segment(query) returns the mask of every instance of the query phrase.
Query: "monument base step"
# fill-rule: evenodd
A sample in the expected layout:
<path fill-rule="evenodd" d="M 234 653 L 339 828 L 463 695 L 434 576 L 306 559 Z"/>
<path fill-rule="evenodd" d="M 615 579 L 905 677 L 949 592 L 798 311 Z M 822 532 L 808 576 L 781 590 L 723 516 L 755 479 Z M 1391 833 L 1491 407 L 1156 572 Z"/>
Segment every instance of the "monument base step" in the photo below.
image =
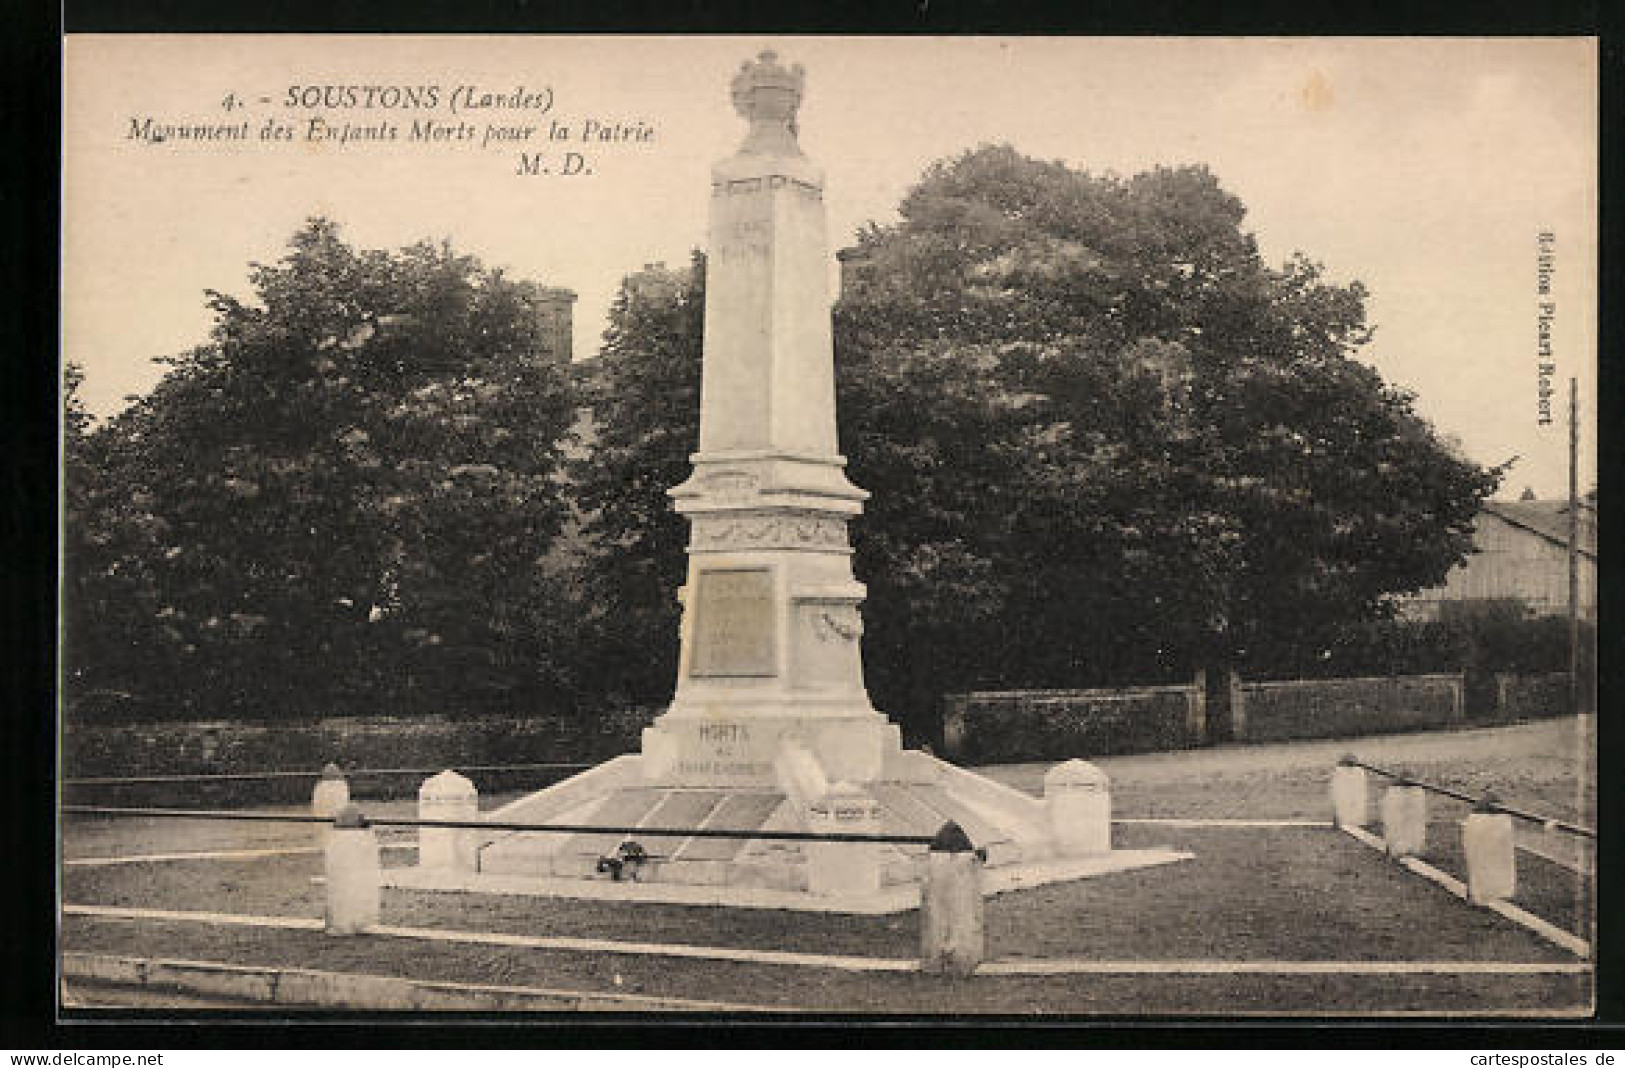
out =
<path fill-rule="evenodd" d="M 491 872 L 462 873 L 428 868 L 393 868 L 382 871 L 383 886 L 396 889 L 545 898 L 761 908 L 853 915 L 887 915 L 919 908 L 920 890 L 918 882 L 896 883 L 871 894 L 815 895 L 805 891 L 768 885 L 704 884 L 658 881 L 567 878 Z M 1056 859 L 984 870 L 983 892 L 990 895 L 1189 860 L 1193 855 L 1169 848 L 1114 850 L 1088 857 Z"/>
<path fill-rule="evenodd" d="M 482 872 L 568 879 L 610 878 L 607 868 L 620 859 L 623 847 L 635 842 L 647 859 L 635 867 L 638 881 L 805 890 L 808 884 L 805 842 L 741 838 L 657 836 L 610 830 L 564 834 L 510 833 L 484 844 L 479 851 L 478 869 Z M 637 784 L 609 788 L 599 797 L 575 803 L 545 821 L 577 826 L 673 828 L 688 827 L 739 832 L 805 830 L 798 808 L 782 792 Z M 1054 853 L 1041 828 L 1019 826 L 937 782 L 876 782 L 865 786 L 882 807 L 881 833 L 929 838 L 950 821 L 958 823 L 984 852 L 990 868 L 1047 860 Z M 924 844 L 900 844 L 885 847 L 880 860 L 882 886 L 917 882 L 923 872 Z M 624 876 L 631 877 L 630 865 L 622 864 Z"/>
<path fill-rule="evenodd" d="M 385 885 L 401 888 L 574 898 L 786 908 L 866 914 L 903 911 L 918 906 L 928 848 L 920 842 L 870 847 L 871 890 L 826 894 L 809 891 L 813 842 L 749 837 L 757 833 L 809 830 L 807 804 L 781 790 L 753 785 L 691 785 L 647 781 L 641 757 L 627 755 L 490 812 L 491 821 L 562 825 L 577 829 L 567 832 L 493 831 L 478 842 L 473 873 L 419 867 L 386 870 Z M 898 751 L 884 780 L 857 784 L 878 805 L 881 833 L 929 839 L 951 820 L 985 856 L 982 887 L 987 895 L 1171 862 L 1187 857 L 1170 849 L 1110 850 L 1083 856 L 1059 856 L 1040 800 L 917 751 Z M 739 832 L 743 837 L 640 834 L 637 829 L 690 828 Z"/>

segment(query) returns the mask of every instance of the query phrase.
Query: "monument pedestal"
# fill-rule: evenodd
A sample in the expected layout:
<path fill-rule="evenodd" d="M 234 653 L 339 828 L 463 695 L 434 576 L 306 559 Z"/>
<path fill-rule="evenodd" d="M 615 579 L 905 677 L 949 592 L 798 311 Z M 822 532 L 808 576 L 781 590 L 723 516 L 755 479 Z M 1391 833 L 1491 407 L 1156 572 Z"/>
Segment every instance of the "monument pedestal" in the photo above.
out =
<path fill-rule="evenodd" d="M 927 846 L 751 840 L 752 831 L 840 831 L 855 826 L 885 834 L 931 837 L 951 820 L 987 855 L 980 886 L 986 895 L 1179 861 L 1189 855 L 1168 848 L 1124 849 L 1074 856 L 1052 836 L 1045 802 L 916 750 L 891 749 L 879 776 L 862 781 L 832 781 L 810 749 L 788 734 L 782 741 L 770 781 L 678 784 L 656 771 L 648 753 L 624 756 L 489 813 L 491 821 L 614 827 L 699 828 L 739 831 L 742 838 L 640 835 L 636 830 L 547 834 L 496 831 L 479 837 L 475 872 L 422 865 L 384 870 L 384 885 L 400 888 L 596 899 L 759 907 L 859 914 L 893 913 L 918 907 L 927 863 Z M 620 867 L 619 878 L 602 862 L 622 857 L 629 842 L 647 859 Z"/>

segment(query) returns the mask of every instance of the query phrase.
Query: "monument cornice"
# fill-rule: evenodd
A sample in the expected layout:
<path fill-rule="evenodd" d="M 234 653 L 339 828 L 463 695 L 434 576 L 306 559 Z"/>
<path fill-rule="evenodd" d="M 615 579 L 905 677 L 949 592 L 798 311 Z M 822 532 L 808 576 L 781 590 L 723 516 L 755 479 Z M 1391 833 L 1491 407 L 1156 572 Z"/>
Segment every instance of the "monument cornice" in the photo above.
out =
<path fill-rule="evenodd" d="M 821 176 L 816 178 L 785 173 L 785 169 L 776 169 L 741 177 L 713 177 L 711 194 L 715 197 L 745 195 L 785 188 L 807 195 L 814 199 L 822 200 L 823 188 Z"/>
<path fill-rule="evenodd" d="M 788 461 L 840 467 L 846 467 L 847 457 L 841 454 L 823 455 L 786 450 L 764 449 L 732 450 L 692 453 L 688 458 L 692 464 L 733 463 L 755 461 Z"/>

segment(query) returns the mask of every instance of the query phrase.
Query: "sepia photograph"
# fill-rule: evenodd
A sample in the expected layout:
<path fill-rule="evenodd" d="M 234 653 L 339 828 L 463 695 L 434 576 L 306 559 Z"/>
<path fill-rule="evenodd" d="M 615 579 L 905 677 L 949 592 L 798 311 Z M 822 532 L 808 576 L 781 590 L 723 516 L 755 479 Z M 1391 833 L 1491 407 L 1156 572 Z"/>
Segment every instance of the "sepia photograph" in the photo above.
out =
<path fill-rule="evenodd" d="M 58 1019 L 439 1017 L 702 1019 L 1586 1021 L 1596 1012 L 1598 40 L 1592 37 L 543 36 L 67 33 L 62 42 L 61 473 L 56 985 Z"/>

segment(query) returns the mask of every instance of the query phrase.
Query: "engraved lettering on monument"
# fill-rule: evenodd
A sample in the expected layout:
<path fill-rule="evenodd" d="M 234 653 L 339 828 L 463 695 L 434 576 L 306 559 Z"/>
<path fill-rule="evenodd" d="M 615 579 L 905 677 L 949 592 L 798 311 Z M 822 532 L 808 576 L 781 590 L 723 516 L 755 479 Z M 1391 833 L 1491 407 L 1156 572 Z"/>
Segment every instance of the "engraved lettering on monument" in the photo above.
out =
<path fill-rule="evenodd" d="M 728 722 L 718 723 L 701 725 L 698 730 L 699 741 L 702 745 L 709 746 L 713 755 L 719 758 L 734 757 L 741 747 L 749 743 L 749 733 L 743 724 Z"/>
<path fill-rule="evenodd" d="M 776 675 L 772 578 L 767 568 L 703 570 L 699 576 L 693 651 L 690 669 L 691 676 L 756 677 Z"/>

